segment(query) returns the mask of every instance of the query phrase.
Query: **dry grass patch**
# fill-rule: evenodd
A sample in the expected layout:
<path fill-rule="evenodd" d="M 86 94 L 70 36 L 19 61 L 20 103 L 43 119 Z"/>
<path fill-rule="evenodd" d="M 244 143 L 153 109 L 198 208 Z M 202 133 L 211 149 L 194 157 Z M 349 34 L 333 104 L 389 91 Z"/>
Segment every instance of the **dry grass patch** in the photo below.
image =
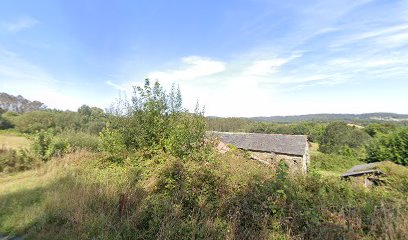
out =
<path fill-rule="evenodd" d="M 11 133 L 5 133 L 7 134 L 2 133 L 4 134 L 0 134 L 0 146 L 3 146 L 4 148 L 19 149 L 23 148 L 27 148 L 31 145 L 31 141 L 25 137 L 21 136 L 18 136 Z"/>

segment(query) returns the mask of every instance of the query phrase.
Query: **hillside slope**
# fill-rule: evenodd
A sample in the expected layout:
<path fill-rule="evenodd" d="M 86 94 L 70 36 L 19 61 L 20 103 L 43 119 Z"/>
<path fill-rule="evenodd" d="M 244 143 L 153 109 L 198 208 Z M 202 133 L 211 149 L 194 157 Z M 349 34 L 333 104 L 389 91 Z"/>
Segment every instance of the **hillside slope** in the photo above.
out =
<path fill-rule="evenodd" d="M 198 162 L 183 162 L 165 155 L 146 160 L 135 158 L 122 164 L 107 163 L 99 153 L 79 152 L 52 160 L 38 169 L 15 174 L 3 174 L 0 179 L 0 232 L 23 236 L 29 239 L 209 239 L 366 239 L 386 238 L 400 239 L 408 234 L 408 206 L 406 196 L 408 189 L 394 187 L 394 183 L 368 191 L 364 188 L 354 187 L 336 177 L 323 177 L 317 173 L 321 170 L 335 172 L 339 169 L 333 162 L 320 168 L 317 164 L 306 177 L 288 176 L 284 168 L 279 168 L 276 174 L 272 169 L 247 159 L 241 151 L 234 151 L 224 155 L 215 155 L 212 161 Z M 388 174 L 401 183 L 408 176 L 406 168 L 390 164 Z M 321 155 L 318 161 L 322 162 L 329 156 Z M 394 175 L 395 168 L 399 174 Z"/>

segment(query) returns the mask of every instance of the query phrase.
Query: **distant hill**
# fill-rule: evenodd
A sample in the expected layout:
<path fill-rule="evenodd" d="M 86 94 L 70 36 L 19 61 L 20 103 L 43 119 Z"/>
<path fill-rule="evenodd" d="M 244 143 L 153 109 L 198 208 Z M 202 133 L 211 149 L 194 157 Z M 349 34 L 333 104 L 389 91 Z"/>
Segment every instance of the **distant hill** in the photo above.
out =
<path fill-rule="evenodd" d="M 404 122 L 408 123 L 408 114 L 384 113 L 366 113 L 362 114 L 309 114 L 303 115 L 281 116 L 265 116 L 244 118 L 244 117 L 238 119 L 246 119 L 256 121 L 273 122 L 284 123 L 288 123 L 304 121 L 315 121 L 319 122 L 334 121 L 357 122 Z M 208 116 L 208 118 L 220 118 L 215 116 Z"/>
<path fill-rule="evenodd" d="M 334 121 L 336 120 L 353 122 L 358 121 L 364 121 L 395 122 L 399 122 L 408 121 L 408 114 L 384 113 L 365 113 L 363 114 L 309 114 L 305 115 L 283 116 L 257 117 L 253 117 L 248 119 L 259 121 L 278 122 L 288 122 L 309 121 Z"/>

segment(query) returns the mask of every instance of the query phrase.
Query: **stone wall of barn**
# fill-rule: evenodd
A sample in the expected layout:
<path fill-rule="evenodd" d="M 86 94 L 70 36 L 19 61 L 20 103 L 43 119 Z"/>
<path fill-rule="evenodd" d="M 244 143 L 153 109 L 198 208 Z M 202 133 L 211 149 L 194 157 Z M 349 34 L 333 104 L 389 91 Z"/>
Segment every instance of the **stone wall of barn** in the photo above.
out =
<path fill-rule="evenodd" d="M 305 150 L 305 154 L 303 155 L 303 159 L 302 164 L 303 172 L 307 172 L 308 167 L 310 163 L 310 155 L 309 146 L 309 142 L 306 142 Z"/>
<path fill-rule="evenodd" d="M 305 156 L 296 156 L 290 155 L 280 154 L 265 152 L 258 152 L 250 151 L 252 160 L 253 159 L 270 165 L 272 165 L 276 167 L 279 163 L 281 161 L 285 161 L 287 164 L 291 172 L 296 172 L 300 171 L 306 174 L 308 162 L 308 158 L 305 154 Z"/>

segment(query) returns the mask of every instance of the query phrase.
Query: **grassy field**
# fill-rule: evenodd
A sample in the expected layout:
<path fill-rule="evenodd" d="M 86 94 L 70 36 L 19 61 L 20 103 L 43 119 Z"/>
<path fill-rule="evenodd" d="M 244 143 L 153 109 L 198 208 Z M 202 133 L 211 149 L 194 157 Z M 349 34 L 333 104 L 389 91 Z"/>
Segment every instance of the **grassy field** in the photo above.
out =
<path fill-rule="evenodd" d="M 0 146 L 4 147 L 5 148 L 18 149 L 23 148 L 27 148 L 30 146 L 31 142 L 30 140 L 25 137 L 21 135 L 16 134 L 11 132 L 0 132 Z"/>

